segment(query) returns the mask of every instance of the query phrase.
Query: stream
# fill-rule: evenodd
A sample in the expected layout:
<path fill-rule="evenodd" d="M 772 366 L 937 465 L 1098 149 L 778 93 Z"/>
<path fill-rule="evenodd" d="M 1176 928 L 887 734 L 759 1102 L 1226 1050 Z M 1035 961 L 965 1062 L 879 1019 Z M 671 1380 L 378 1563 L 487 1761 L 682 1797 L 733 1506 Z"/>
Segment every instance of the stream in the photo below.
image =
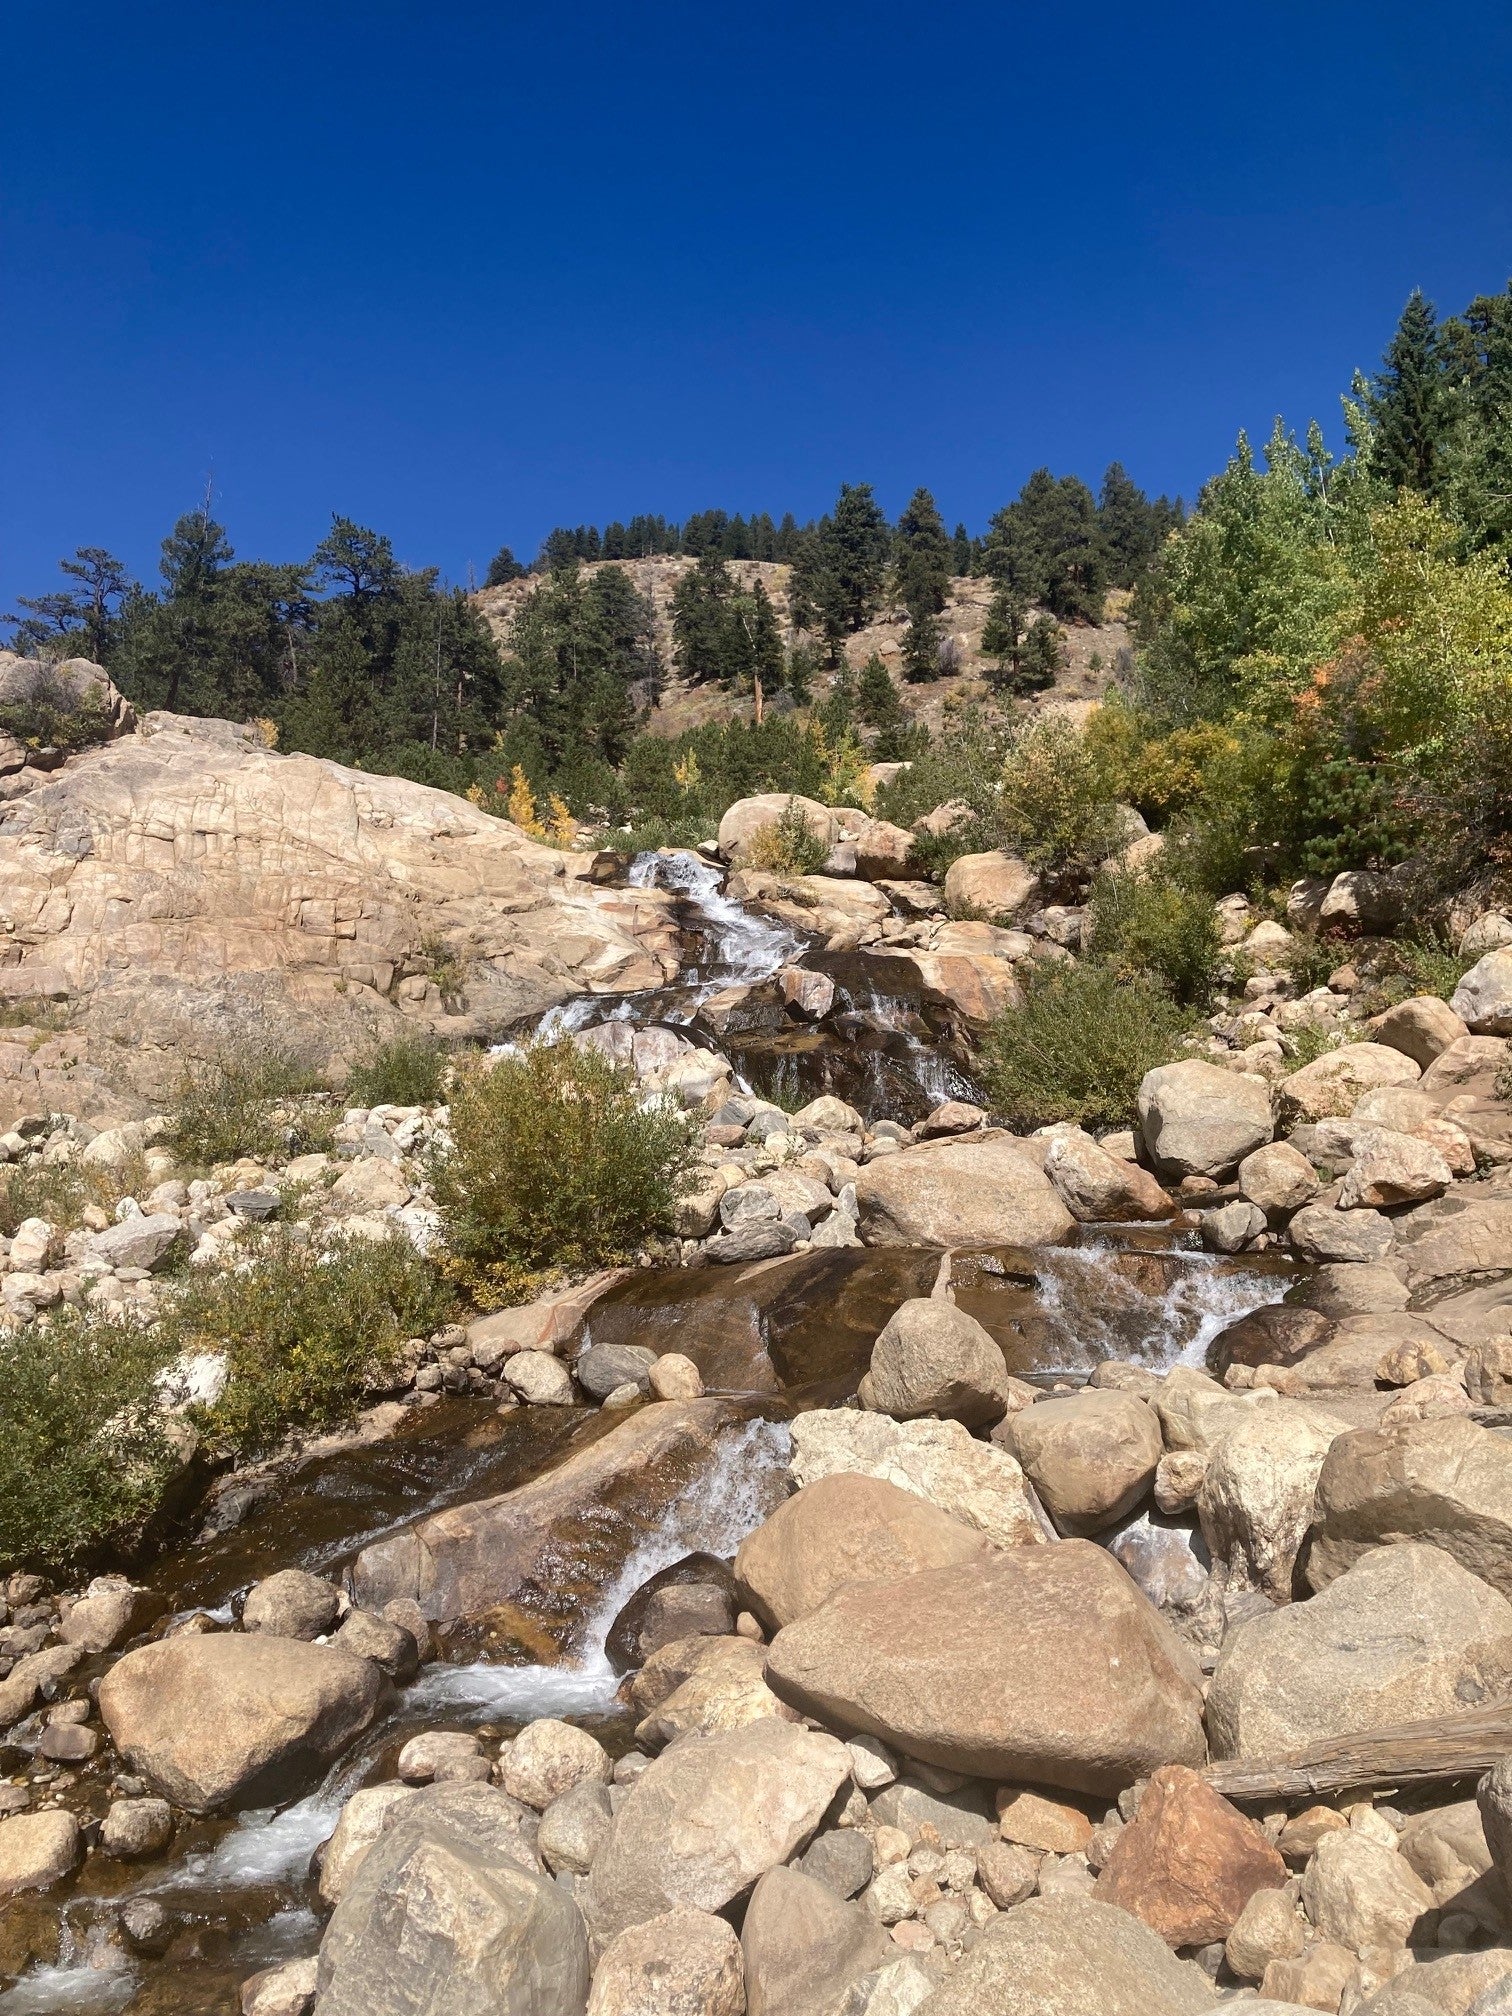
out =
<path fill-rule="evenodd" d="M 878 1331 L 901 1300 L 930 1291 L 941 1257 L 933 1250 L 851 1247 L 738 1266 L 637 1272 L 592 1306 L 584 1342 L 638 1344 L 691 1356 L 711 1392 L 742 1396 L 742 1416 L 722 1431 L 697 1485 L 655 1517 L 617 1535 L 618 1564 L 579 1602 L 573 1663 L 432 1662 L 313 1792 L 282 1810 L 181 1822 L 170 1859 L 133 1865 L 90 1856 L 70 1891 L 10 1900 L 0 1917 L 0 2016 L 127 2010 L 160 2016 L 235 2016 L 239 1982 L 260 1967 L 316 1950 L 322 1927 L 310 1861 L 352 1791 L 393 1774 L 398 1748 L 422 1728 L 474 1729 L 497 1739 L 542 1714 L 582 1720 L 616 1753 L 631 1746 L 633 1722 L 604 1646 L 617 1612 L 649 1576 L 696 1550 L 727 1558 L 783 1497 L 791 1413 L 852 1395 Z M 960 1043 L 931 1003 L 897 991 L 902 960 L 826 954 L 726 896 L 723 871 L 691 853 L 641 855 L 628 880 L 672 892 L 688 955 L 676 985 L 629 997 L 585 997 L 550 1012 L 538 1028 L 562 1036 L 607 1020 L 664 1027 L 726 1053 L 744 1089 L 791 1104 L 833 1091 L 869 1118 L 916 1119 L 944 1098 L 976 1094 Z M 434 1511 L 495 1495 L 530 1480 L 600 1431 L 596 1411 L 523 1407 L 501 1414 L 490 1399 L 450 1397 L 411 1413 L 386 1441 L 335 1449 L 310 1461 L 229 1530 L 175 1547 L 145 1577 L 170 1614 L 200 1610 L 223 1622 L 252 1581 L 289 1565 L 338 1578 L 360 1548 Z M 1210 1341 L 1241 1314 L 1281 1297 L 1296 1274 L 1282 1261 L 1213 1257 L 1182 1233 L 1134 1226 L 1086 1228 L 1061 1248 L 996 1247 L 955 1257 L 955 1299 L 1001 1343 L 1010 1371 L 1039 1380 L 1080 1379 L 1105 1357 L 1202 1365 Z M 823 970 L 835 984 L 833 1008 L 820 1022 L 795 1026 L 784 1015 L 775 977 L 796 963 Z M 81 1770 L 70 1803 L 97 1816 L 108 1806 L 111 1767 L 102 1761 Z M 146 1951 L 118 1929 L 126 1903 L 160 1906 Z M 714 1003 L 728 1010 L 717 1033 L 708 1018 Z"/>

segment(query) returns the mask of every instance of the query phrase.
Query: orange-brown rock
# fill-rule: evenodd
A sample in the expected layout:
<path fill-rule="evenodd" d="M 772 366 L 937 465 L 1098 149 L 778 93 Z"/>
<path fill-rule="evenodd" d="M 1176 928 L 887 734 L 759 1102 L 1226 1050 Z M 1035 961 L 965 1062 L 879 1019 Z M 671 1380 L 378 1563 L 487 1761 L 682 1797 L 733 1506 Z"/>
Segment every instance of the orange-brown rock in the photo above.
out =
<path fill-rule="evenodd" d="M 1258 1827 L 1187 1767 L 1172 1765 L 1156 1770 L 1144 1792 L 1135 1819 L 1122 1832 L 1099 1876 L 1094 1895 L 1139 1917 L 1176 1948 L 1225 1939 L 1251 1896 L 1258 1890 L 1280 1888 L 1287 1879 L 1286 1864 Z"/>

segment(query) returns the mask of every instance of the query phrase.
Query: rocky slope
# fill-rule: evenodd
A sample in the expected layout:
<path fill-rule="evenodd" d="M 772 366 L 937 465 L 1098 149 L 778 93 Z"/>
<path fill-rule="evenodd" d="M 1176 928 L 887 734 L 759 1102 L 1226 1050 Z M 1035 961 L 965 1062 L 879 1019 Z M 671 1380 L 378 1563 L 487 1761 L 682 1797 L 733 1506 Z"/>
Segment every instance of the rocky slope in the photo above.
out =
<path fill-rule="evenodd" d="M 254 733 L 223 722 L 155 714 L 114 740 L 45 770 L 16 762 L 0 814 L 0 990 L 6 1001 L 65 1004 L 73 1050 L 105 1075 L 148 1096 L 162 1096 L 188 1056 L 249 1030 L 286 1035 L 320 1063 L 406 1021 L 461 1037 L 489 1034 L 579 992 L 620 992 L 657 985 L 677 969 L 667 898 L 658 891 L 600 890 L 589 881 L 590 859 L 546 847 L 445 792 L 266 748 Z M 25 1084 L 12 1093 L 10 1119 L 36 1102 Z"/>

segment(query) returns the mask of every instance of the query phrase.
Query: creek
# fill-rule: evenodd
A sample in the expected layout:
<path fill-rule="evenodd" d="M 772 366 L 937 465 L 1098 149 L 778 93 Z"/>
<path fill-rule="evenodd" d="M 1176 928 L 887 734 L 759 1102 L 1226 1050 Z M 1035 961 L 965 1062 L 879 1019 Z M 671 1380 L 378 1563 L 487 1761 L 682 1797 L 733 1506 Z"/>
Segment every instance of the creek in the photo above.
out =
<path fill-rule="evenodd" d="M 281 1810 L 181 1822 L 170 1859 L 136 1866 L 91 1855 L 71 1889 L 0 1906 L 0 1978 L 21 1977 L 0 1995 L 0 2016 L 132 2010 L 146 2016 L 233 2016 L 240 1980 L 277 1960 L 314 1952 L 321 1932 L 311 1860 L 352 1790 L 392 1774 L 401 1744 L 423 1728 L 473 1729 L 497 1738 L 544 1714 L 582 1720 L 615 1752 L 630 1747 L 633 1716 L 621 1708 L 604 1640 L 621 1606 L 649 1576 L 696 1550 L 727 1557 L 783 1497 L 790 1414 L 852 1395 L 878 1331 L 901 1300 L 930 1291 L 941 1257 L 933 1250 L 855 1248 L 804 1253 L 751 1265 L 637 1272 L 591 1308 L 584 1342 L 640 1344 L 693 1357 L 710 1391 L 742 1397 L 742 1416 L 722 1431 L 701 1475 L 675 1502 L 632 1517 L 594 1555 L 594 1580 L 576 1592 L 571 1657 L 555 1663 L 483 1661 L 462 1652 L 432 1663 L 315 1790 Z M 583 997 L 547 1015 L 541 1028 L 562 1035 L 608 1020 L 666 1027 L 727 1054 L 744 1088 L 791 1105 L 833 1091 L 871 1119 L 914 1120 L 941 1100 L 976 1093 L 959 1040 L 936 1005 L 898 988 L 903 960 L 825 953 L 726 895 L 721 871 L 693 854 L 640 856 L 628 879 L 672 892 L 688 960 L 675 985 L 632 997 Z M 361 1547 L 431 1512 L 503 1493 L 546 1470 L 603 1428 L 595 1411 L 524 1407 L 501 1414 L 488 1399 L 447 1398 L 411 1413 L 386 1441 L 335 1448 L 305 1464 L 233 1526 L 172 1549 L 147 1577 L 167 1613 L 227 1621 L 250 1583 L 280 1567 L 298 1566 L 338 1579 Z M 1080 1379 L 1104 1357 L 1201 1364 L 1213 1336 L 1243 1313 L 1279 1298 L 1296 1275 L 1282 1262 L 1215 1258 L 1182 1234 L 1137 1227 L 1098 1227 L 1057 1248 L 999 1247 L 955 1256 L 955 1297 L 1001 1344 L 1011 1372 L 1037 1380 Z M 818 1023 L 796 1027 L 784 1017 L 774 979 L 796 963 L 823 970 L 835 984 L 833 1007 Z M 154 1952 L 134 1947 L 119 1931 L 120 1908 L 132 1899 L 162 1907 Z M 69 1798 L 80 1814 L 105 1812 L 111 1767 L 85 1766 Z M 717 1034 L 708 1016 L 744 989 Z"/>

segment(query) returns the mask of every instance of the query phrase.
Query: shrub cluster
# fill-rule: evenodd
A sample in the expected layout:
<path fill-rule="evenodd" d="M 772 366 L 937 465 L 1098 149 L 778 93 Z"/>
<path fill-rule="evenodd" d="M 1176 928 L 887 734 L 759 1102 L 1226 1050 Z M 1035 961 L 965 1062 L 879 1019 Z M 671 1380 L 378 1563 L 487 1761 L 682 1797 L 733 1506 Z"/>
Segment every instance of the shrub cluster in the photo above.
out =
<path fill-rule="evenodd" d="M 345 1095 L 350 1105 L 370 1108 L 381 1105 L 410 1106 L 433 1106 L 442 1099 L 448 1054 L 440 1044 L 428 1037 L 405 1032 L 377 1045 L 349 1068 Z"/>
<path fill-rule="evenodd" d="M 183 1160 L 191 1166 L 209 1166 L 247 1155 L 255 1157 L 304 1152 L 327 1143 L 334 1119 L 320 1102 L 321 1084 L 315 1072 L 291 1050 L 275 1041 L 248 1034 L 184 1065 L 171 1115 L 171 1141 Z"/>
<path fill-rule="evenodd" d="M 982 1073 L 994 1112 L 1019 1132 L 1066 1119 L 1091 1128 L 1120 1128 L 1133 1122 L 1138 1086 L 1148 1070 L 1173 1059 L 1187 1019 L 1164 986 L 1144 975 L 1127 973 L 1110 964 L 1088 959 L 1076 965 L 1046 965 L 1027 976 L 1019 1002 L 1003 1011 L 989 1028 L 981 1054 Z"/>
<path fill-rule="evenodd" d="M 779 873 L 801 875 L 815 874 L 822 868 L 829 851 L 825 843 L 814 831 L 796 798 L 791 796 L 777 821 L 759 828 L 748 843 L 745 852 L 745 865 Z"/>
<path fill-rule="evenodd" d="M 500 1299 L 555 1271 L 619 1262 L 633 1254 L 649 1235 L 666 1227 L 675 1201 L 687 1189 L 695 1156 L 692 1129 L 681 1111 L 639 1094 L 632 1074 L 592 1050 L 580 1050 L 569 1042 L 537 1042 L 460 1073 L 450 1096 L 451 1147 L 437 1155 L 432 1182 L 456 1270 L 479 1298 Z"/>

